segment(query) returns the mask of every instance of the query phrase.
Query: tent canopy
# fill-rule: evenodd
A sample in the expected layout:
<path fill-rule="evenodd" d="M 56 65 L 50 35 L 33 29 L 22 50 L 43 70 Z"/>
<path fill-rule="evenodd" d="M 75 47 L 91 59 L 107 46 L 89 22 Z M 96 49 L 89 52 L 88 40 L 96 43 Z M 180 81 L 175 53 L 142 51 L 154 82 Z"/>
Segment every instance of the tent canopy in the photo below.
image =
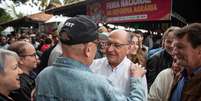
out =
<path fill-rule="evenodd" d="M 70 19 L 70 17 L 62 16 L 54 15 L 56 16 L 53 16 L 48 20 L 44 23 L 46 23 L 59 22 L 63 22 L 67 20 L 68 19 Z"/>

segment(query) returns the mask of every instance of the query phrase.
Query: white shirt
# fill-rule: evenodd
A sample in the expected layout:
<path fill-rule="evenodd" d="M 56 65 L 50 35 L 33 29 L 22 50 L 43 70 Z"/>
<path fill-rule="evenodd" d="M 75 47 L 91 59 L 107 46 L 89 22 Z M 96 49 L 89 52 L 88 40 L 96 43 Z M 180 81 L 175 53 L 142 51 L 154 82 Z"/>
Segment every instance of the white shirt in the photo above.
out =
<path fill-rule="evenodd" d="M 60 43 L 58 43 L 51 52 L 48 60 L 48 66 L 53 64 L 56 60 L 57 58 L 63 54 Z"/>
<path fill-rule="evenodd" d="M 90 65 L 90 69 L 95 73 L 100 74 L 106 76 L 110 81 L 111 79 L 112 84 L 125 95 L 128 96 L 130 91 L 130 66 L 132 62 L 131 62 L 126 56 L 123 60 L 118 66 L 113 69 L 112 68 L 109 64 L 107 59 L 106 57 L 102 57 L 104 58 L 94 60 L 92 64 Z M 145 77 L 144 75 L 143 79 L 144 83 L 143 82 L 144 87 L 148 88 L 147 87 L 146 75 Z M 147 101 L 147 88 L 146 91 L 146 97 L 144 101 Z"/>

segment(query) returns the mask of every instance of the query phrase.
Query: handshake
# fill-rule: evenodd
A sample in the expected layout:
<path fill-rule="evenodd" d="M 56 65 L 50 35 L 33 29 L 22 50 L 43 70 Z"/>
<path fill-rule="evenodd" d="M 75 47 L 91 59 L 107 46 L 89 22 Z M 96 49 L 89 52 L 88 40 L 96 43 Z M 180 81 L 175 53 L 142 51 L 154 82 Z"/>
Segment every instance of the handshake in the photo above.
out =
<path fill-rule="evenodd" d="M 137 63 L 136 64 L 132 63 L 131 62 L 130 71 L 131 77 L 143 77 L 146 72 L 146 71 L 145 67 L 141 67 L 143 66 Z"/>

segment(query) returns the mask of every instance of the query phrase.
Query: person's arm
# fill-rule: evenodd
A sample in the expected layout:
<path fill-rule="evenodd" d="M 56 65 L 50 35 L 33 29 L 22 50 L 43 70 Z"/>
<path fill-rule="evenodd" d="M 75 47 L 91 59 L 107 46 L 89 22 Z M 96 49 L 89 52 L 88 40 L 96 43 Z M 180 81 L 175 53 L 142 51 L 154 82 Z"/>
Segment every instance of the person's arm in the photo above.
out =
<path fill-rule="evenodd" d="M 144 101 L 146 97 L 146 92 L 147 94 L 146 90 L 148 88 L 144 86 L 144 80 L 143 78 L 146 72 L 145 67 L 141 67 L 143 66 L 139 64 L 131 64 L 130 72 L 131 80 L 130 78 L 131 86 L 131 91 L 128 98 L 126 98 L 130 101 L 134 101 L 132 100 L 137 101 Z"/>
<path fill-rule="evenodd" d="M 161 89 L 162 91 L 161 86 L 162 88 L 161 81 L 162 83 L 161 78 L 161 73 L 159 73 L 159 74 L 154 81 L 150 88 L 149 95 L 148 96 L 148 100 L 151 101 L 162 101 L 162 95 L 161 97 L 162 93 Z"/>
<path fill-rule="evenodd" d="M 167 101 L 169 97 L 171 89 L 174 76 L 173 77 L 173 72 L 171 68 L 167 68 L 169 69 L 166 69 L 160 72 L 157 76 L 150 88 L 148 99 L 150 101 Z"/>

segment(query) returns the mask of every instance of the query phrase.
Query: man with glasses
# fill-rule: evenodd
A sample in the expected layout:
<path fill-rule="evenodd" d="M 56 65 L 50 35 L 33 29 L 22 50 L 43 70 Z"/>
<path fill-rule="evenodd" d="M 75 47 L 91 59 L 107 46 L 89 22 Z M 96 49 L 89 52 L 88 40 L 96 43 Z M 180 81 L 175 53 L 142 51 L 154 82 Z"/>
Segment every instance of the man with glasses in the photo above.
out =
<path fill-rule="evenodd" d="M 125 100 L 134 101 L 143 101 L 144 95 L 144 89 L 142 85 L 141 86 L 142 81 L 141 77 L 145 72 L 143 68 L 141 68 L 137 65 L 133 66 L 134 68 L 131 73 L 131 80 L 132 86 L 131 92 L 128 98 L 124 96 L 113 87 L 107 79 L 102 76 L 92 73 L 88 67 L 92 62 L 95 56 L 97 48 L 97 25 L 89 17 L 82 15 L 76 16 L 70 19 L 66 20 L 59 34 L 59 38 L 61 42 L 61 46 L 63 54 L 60 58 L 59 56 L 54 63 L 40 72 L 36 80 L 36 101 L 127 101 Z"/>
<path fill-rule="evenodd" d="M 131 89 L 130 86 L 130 70 L 131 64 L 134 64 L 127 58 L 128 52 L 129 54 L 130 43 L 129 43 L 131 38 L 128 32 L 123 30 L 117 30 L 119 29 L 112 31 L 109 35 L 108 41 L 106 45 L 106 57 L 99 59 L 94 60 L 91 66 L 90 67 L 93 72 L 106 76 L 108 79 L 112 81 L 113 85 L 117 87 L 125 96 L 129 95 Z M 147 88 L 146 77 L 144 75 L 143 80 L 143 85 L 141 85 L 145 88 Z M 146 90 L 146 96 L 143 101 L 146 101 L 147 99 L 147 89 Z"/>
<path fill-rule="evenodd" d="M 10 96 L 16 101 L 30 101 L 32 91 L 35 86 L 35 81 L 36 75 L 33 71 L 37 66 L 38 60 L 36 54 L 35 48 L 34 47 L 31 43 L 23 41 L 18 41 L 16 42 L 11 44 L 8 48 L 8 49 L 13 51 L 17 53 L 18 54 L 20 58 L 19 62 L 19 66 L 22 70 L 23 72 L 24 73 L 20 75 L 20 81 L 21 85 L 20 89 L 18 89 L 14 91 L 11 92 Z"/>

